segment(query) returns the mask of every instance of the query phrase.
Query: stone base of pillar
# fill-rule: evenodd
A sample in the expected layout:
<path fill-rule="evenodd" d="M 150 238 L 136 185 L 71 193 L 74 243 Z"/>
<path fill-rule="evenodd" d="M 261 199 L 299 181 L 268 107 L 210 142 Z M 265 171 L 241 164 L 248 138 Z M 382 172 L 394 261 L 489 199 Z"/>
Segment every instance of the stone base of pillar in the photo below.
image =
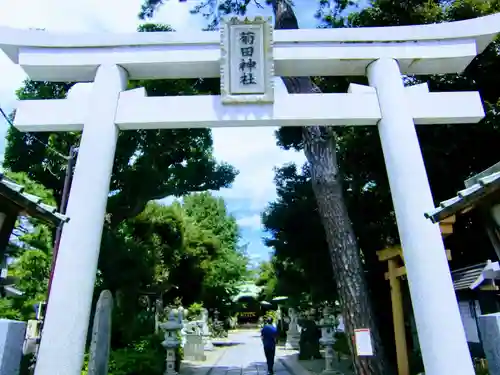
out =
<path fill-rule="evenodd" d="M 2 319 L 0 321 L 0 369 L 2 374 L 18 374 L 20 370 L 20 365 L 22 356 L 22 352 L 26 329 L 27 324 L 24 322 Z"/>
<path fill-rule="evenodd" d="M 320 375 L 344 375 L 339 371 L 334 369 L 336 362 L 336 358 L 335 353 L 333 349 L 334 340 L 330 337 L 326 338 L 319 339 L 325 348 L 325 368 Z"/>
<path fill-rule="evenodd" d="M 500 374 L 500 313 L 492 313 L 494 314 L 481 315 L 479 318 L 479 327 L 485 353 L 488 363 L 488 367 L 491 375 L 496 375 Z"/>
<path fill-rule="evenodd" d="M 175 353 L 176 349 L 174 348 L 167 348 L 166 365 L 166 369 L 164 373 L 164 375 L 178 375 L 177 371 L 175 369 Z"/>

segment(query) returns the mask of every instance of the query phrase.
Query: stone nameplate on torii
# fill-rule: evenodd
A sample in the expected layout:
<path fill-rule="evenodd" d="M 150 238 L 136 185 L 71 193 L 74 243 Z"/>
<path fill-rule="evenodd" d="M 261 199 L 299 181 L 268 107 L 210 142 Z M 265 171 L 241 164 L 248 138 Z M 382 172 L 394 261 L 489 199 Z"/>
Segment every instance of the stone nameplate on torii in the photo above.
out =
<path fill-rule="evenodd" d="M 222 104 L 263 103 L 270 103 L 274 101 L 273 75 L 274 77 L 273 45 L 272 41 L 273 35 L 272 18 L 256 17 L 252 20 L 247 18 L 242 19 L 235 17 L 224 19 L 221 29 L 221 73 L 220 78 Z"/>

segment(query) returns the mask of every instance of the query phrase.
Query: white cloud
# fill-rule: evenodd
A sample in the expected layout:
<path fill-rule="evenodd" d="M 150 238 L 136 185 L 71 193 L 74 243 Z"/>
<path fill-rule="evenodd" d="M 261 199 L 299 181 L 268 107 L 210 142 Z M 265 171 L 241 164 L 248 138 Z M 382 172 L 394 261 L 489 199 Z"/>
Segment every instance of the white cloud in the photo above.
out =
<path fill-rule="evenodd" d="M 267 203 L 276 197 L 275 186 L 273 182 L 274 174 L 273 168 L 292 161 L 301 165 L 305 160 L 303 153 L 282 150 L 278 148 L 274 134 L 275 128 L 251 127 L 245 128 L 214 129 L 214 140 L 215 156 L 219 159 L 229 162 L 240 171 L 231 189 L 224 189 L 217 193 L 226 199 L 237 200 L 244 206 L 237 208 L 261 212 Z"/>
<path fill-rule="evenodd" d="M 243 228 L 248 228 L 252 230 L 260 230 L 262 226 L 261 222 L 261 218 L 259 214 L 254 214 L 254 215 L 242 217 L 238 219 L 237 220 L 238 225 Z"/>

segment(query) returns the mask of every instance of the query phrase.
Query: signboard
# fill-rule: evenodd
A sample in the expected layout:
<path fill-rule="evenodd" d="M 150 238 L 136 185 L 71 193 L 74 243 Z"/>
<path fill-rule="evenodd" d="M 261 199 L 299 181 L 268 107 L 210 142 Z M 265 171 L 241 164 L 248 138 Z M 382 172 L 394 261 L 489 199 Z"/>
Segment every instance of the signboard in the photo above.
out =
<path fill-rule="evenodd" d="M 354 329 L 354 338 L 357 356 L 373 356 L 373 350 L 371 336 L 370 329 Z"/>
<path fill-rule="evenodd" d="M 274 71 L 273 48 L 272 42 L 273 30 L 271 17 L 267 18 L 257 17 L 252 20 L 247 18 L 243 19 L 233 17 L 224 20 L 221 29 L 221 100 L 223 104 L 260 103 L 272 103 L 274 99 L 274 90 L 273 83 Z"/>
<path fill-rule="evenodd" d="M 256 313 L 254 312 L 241 312 L 239 315 L 242 317 L 255 317 L 256 315 Z"/>

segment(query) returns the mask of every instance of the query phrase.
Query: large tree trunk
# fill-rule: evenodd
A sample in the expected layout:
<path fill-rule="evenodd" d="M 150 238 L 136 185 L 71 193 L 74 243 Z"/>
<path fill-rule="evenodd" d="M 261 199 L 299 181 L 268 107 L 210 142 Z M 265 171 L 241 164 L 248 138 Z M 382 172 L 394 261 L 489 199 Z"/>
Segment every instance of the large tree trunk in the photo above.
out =
<path fill-rule="evenodd" d="M 304 151 L 311 168 L 313 188 L 326 234 L 335 279 L 337 286 L 350 348 L 353 355 L 354 366 L 358 375 L 387 375 L 392 373 L 392 369 L 387 363 L 376 324 L 365 278 L 364 271 L 356 239 L 343 197 L 342 186 L 336 155 L 336 144 L 335 135 L 332 128 L 316 126 L 303 128 Z M 275 17 L 275 29 L 298 29 L 298 22 L 288 0 L 274 0 L 272 4 Z M 375 355 L 371 357 L 356 357 L 353 342 L 354 328 L 370 328 L 373 340 Z M 283 80 L 289 93 L 321 93 L 320 89 L 315 85 L 309 77 L 284 77 Z"/>

